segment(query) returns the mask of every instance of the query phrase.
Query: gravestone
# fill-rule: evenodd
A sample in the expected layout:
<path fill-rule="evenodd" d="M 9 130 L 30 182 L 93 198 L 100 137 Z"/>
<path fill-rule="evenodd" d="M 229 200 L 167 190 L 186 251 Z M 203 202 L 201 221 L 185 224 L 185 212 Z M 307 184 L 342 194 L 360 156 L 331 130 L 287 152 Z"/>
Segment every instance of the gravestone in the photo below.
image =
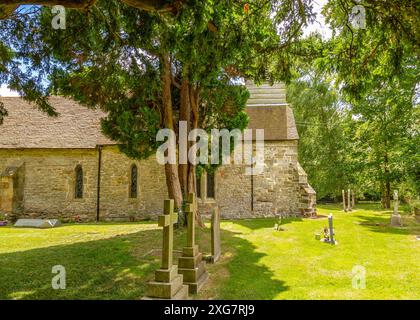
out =
<path fill-rule="evenodd" d="M 173 264 L 173 235 L 174 225 L 177 221 L 178 215 L 174 211 L 174 200 L 164 200 L 164 215 L 159 216 L 158 225 L 163 228 L 162 260 L 162 264 L 161 268 L 155 271 L 155 281 L 147 282 L 146 291 L 146 297 L 142 298 L 147 300 L 152 299 L 165 299 L 182 300 L 188 298 L 188 286 L 183 284 L 183 275 L 178 273 L 178 266 Z"/>
<path fill-rule="evenodd" d="M 333 217 L 331 213 L 328 217 L 329 226 L 329 230 L 330 238 L 329 240 L 331 244 L 335 244 L 334 236 L 333 223 Z"/>
<path fill-rule="evenodd" d="M 343 188 L 342 193 L 343 209 L 344 212 L 347 212 L 346 204 L 346 200 L 345 191 Z"/>
<path fill-rule="evenodd" d="M 399 213 L 398 212 L 398 191 L 396 190 L 394 190 L 394 196 L 393 194 L 394 202 L 394 208 L 393 213 L 391 219 L 391 226 L 401 226 L 401 217 Z"/>
<path fill-rule="evenodd" d="M 211 251 L 212 255 L 211 260 L 212 263 L 216 263 L 219 260 L 221 252 L 220 235 L 220 212 L 218 207 L 216 206 L 213 211 L 211 221 Z"/>
<path fill-rule="evenodd" d="M 14 226 L 14 227 L 27 228 L 38 228 L 42 229 L 53 228 L 57 227 L 61 225 L 60 221 L 56 219 L 18 219 Z"/>
<path fill-rule="evenodd" d="M 334 232 L 333 223 L 333 215 L 330 213 L 328 217 L 328 227 L 325 227 L 323 230 L 323 234 L 324 238 L 323 239 L 319 239 L 323 242 L 333 244 L 338 244 L 334 237 L 335 236 Z M 317 235 L 316 234 L 316 239 L 318 239 Z"/>
<path fill-rule="evenodd" d="M 348 211 L 352 211 L 351 204 L 351 191 L 352 190 L 348 189 L 347 196 L 347 209 Z"/>
<path fill-rule="evenodd" d="M 183 248 L 181 257 L 179 257 L 178 264 L 178 272 L 183 275 L 183 281 L 184 285 L 188 285 L 189 293 L 194 294 L 200 291 L 200 290 L 209 277 L 205 267 L 205 261 L 203 261 L 203 256 L 195 242 L 195 218 L 197 207 L 196 198 L 194 193 L 190 193 L 188 196 L 187 203 L 185 209 L 187 216 L 187 245 Z"/>

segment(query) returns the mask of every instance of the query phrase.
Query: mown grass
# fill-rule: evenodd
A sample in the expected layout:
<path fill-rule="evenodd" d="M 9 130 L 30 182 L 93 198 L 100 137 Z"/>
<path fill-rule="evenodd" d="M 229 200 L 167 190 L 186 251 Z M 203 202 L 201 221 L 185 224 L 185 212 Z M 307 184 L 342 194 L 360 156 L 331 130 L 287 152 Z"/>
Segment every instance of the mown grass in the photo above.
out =
<path fill-rule="evenodd" d="M 259 219 L 222 222 L 222 259 L 216 264 L 208 266 L 210 280 L 196 298 L 203 299 L 420 299 L 420 241 L 416 240 L 416 235 L 420 235 L 420 224 L 407 214 L 403 215 L 404 227 L 398 228 L 388 227 L 391 211 L 382 211 L 377 204 L 363 204 L 351 213 L 342 213 L 339 206 L 329 205 L 320 206 L 318 211 L 321 216 L 333 212 L 335 233 L 339 244 L 334 246 L 316 241 L 315 236 L 327 223 L 326 218 L 314 219 L 288 219 L 282 224 L 283 232 L 272 229 L 277 219 Z M 153 278 L 153 272 L 159 265 L 161 231 L 154 222 L 133 223 L 68 224 L 56 229 L 43 230 L 31 229 L 0 228 L 0 299 L 138 299 L 143 296 L 146 282 Z M 51 268 L 55 265 L 64 265 L 67 275 L 67 289 L 54 291 L 51 286 Z M 356 289 L 352 287 L 353 269 L 356 264 L 366 269 L 366 289 Z M 209 229 L 198 231 L 197 237 L 202 251 L 209 252 L 210 246 Z M 185 232 L 178 229 L 175 233 L 175 249 L 180 250 L 185 242 Z"/>

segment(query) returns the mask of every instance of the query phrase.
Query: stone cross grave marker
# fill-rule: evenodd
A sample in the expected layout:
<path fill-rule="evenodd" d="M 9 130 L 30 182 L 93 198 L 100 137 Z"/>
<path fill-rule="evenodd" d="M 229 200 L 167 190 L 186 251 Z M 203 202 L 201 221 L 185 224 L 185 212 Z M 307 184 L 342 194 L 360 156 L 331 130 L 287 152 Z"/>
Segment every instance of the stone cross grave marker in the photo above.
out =
<path fill-rule="evenodd" d="M 198 293 L 208 278 L 208 274 L 205 268 L 205 263 L 202 254 L 199 250 L 198 246 L 195 242 L 195 218 L 197 207 L 196 197 L 194 193 L 190 193 L 187 199 L 187 203 L 185 207 L 185 211 L 187 214 L 187 246 L 183 248 L 183 252 L 178 262 L 178 272 L 183 275 L 184 285 L 188 285 L 189 289 L 189 293 Z"/>
<path fill-rule="evenodd" d="M 211 262 L 214 263 L 218 261 L 220 257 L 221 252 L 220 235 L 220 212 L 218 207 L 216 206 L 213 210 L 212 216 L 211 219 L 211 254 L 212 252 Z"/>
<path fill-rule="evenodd" d="M 163 228 L 163 234 L 162 257 L 162 269 L 170 269 L 173 265 L 173 238 L 174 224 L 177 223 L 178 214 L 174 212 L 174 202 L 170 200 L 170 201 L 165 200 L 164 205 L 164 215 L 158 216 L 158 225 Z"/>
<path fill-rule="evenodd" d="M 398 207 L 399 203 L 398 198 L 398 190 L 394 190 L 393 198 L 394 200 L 394 208 L 393 213 L 391 219 L 391 226 L 401 226 L 401 217 L 399 213 L 398 212 Z"/>
<path fill-rule="evenodd" d="M 178 266 L 173 265 L 173 238 L 174 224 L 177 223 L 178 214 L 174 212 L 174 200 L 164 200 L 164 215 L 158 216 L 158 225 L 163 228 L 162 259 L 162 264 L 161 268 L 155 271 L 155 280 L 148 283 L 146 287 L 146 297 L 143 299 L 169 299 L 180 300 L 188 298 L 188 286 L 183 285 L 183 276 L 178 273 Z"/>

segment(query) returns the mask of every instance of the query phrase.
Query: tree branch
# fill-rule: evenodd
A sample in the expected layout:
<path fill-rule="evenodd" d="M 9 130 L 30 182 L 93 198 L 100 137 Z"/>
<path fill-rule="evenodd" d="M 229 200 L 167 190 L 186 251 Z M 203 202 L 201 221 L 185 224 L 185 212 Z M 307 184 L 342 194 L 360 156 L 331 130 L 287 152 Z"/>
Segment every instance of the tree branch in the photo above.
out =
<path fill-rule="evenodd" d="M 5 19 L 11 15 L 20 5 L 39 5 L 50 6 L 61 5 L 67 8 L 70 8 L 84 10 L 92 6 L 96 3 L 96 0 L 25 0 L 0 0 L 0 19 Z M 130 6 L 147 11 L 164 12 L 168 12 L 177 13 L 182 7 L 185 0 L 173 0 L 169 2 L 162 0 L 119 0 Z"/>

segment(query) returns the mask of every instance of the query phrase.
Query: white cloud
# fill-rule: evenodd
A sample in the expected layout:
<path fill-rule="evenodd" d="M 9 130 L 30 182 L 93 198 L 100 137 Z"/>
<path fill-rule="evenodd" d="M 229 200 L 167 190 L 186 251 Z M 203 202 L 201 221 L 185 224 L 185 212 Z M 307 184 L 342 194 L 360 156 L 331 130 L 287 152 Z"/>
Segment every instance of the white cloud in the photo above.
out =
<path fill-rule="evenodd" d="M 8 85 L 1 85 L 0 88 L 0 96 L 3 97 L 19 97 L 19 96 L 18 92 L 10 90 L 7 86 Z"/>

